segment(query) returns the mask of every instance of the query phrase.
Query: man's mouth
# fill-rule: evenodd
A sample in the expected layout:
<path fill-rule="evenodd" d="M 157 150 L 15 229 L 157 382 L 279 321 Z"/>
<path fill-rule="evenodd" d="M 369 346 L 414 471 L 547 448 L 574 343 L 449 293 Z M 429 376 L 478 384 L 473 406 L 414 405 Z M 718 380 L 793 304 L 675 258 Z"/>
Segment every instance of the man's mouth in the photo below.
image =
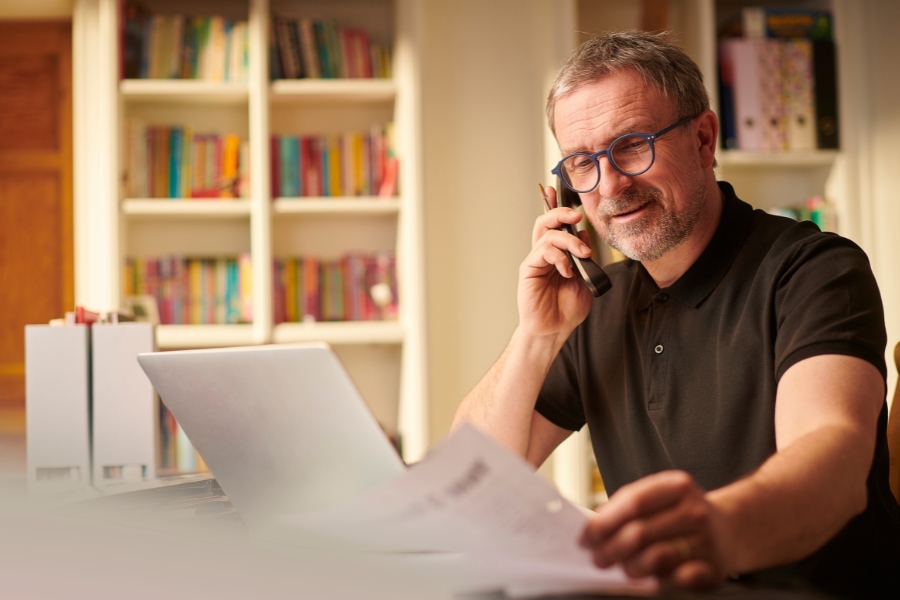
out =
<path fill-rule="evenodd" d="M 611 215 L 611 218 L 617 220 L 627 220 L 627 218 L 638 213 L 651 203 L 648 201 L 627 210 Z"/>

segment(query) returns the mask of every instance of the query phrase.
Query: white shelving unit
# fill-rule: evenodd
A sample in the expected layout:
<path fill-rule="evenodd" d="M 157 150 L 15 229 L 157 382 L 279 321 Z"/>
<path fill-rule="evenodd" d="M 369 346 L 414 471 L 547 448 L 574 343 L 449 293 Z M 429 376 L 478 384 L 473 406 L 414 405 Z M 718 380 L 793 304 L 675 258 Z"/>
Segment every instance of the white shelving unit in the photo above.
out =
<path fill-rule="evenodd" d="M 182 103 L 187 102 L 201 104 L 247 104 L 249 96 L 249 89 L 246 84 L 238 83 L 213 82 L 194 80 L 178 80 L 128 79 L 120 82 L 119 88 L 122 98 L 127 102 L 163 102 Z"/>
<path fill-rule="evenodd" d="M 248 218 L 251 211 L 251 202 L 247 200 L 212 200 L 176 199 L 168 200 L 129 198 L 122 201 L 121 209 L 124 216 L 131 218 L 166 216 L 176 218 L 180 217 L 235 218 Z"/>
<path fill-rule="evenodd" d="M 395 214 L 400 212 L 400 201 L 394 198 L 382 199 L 375 197 L 333 198 L 304 197 L 302 198 L 282 198 L 276 199 L 273 205 L 273 211 L 276 215 L 309 214 L 329 215 L 333 214 L 354 215 L 358 216 L 384 214 Z"/>
<path fill-rule="evenodd" d="M 717 151 L 718 178 L 733 183 L 739 197 L 756 207 L 766 209 L 800 203 L 810 195 L 822 196 L 837 209 L 838 233 L 852 237 L 856 233 L 859 207 L 855 205 L 854 174 L 848 166 L 848 149 L 779 153 L 761 153 L 732 150 Z M 686 51 L 702 69 L 713 109 L 718 112 L 717 45 L 717 20 L 745 6 L 780 6 L 832 10 L 838 55 L 838 76 L 842 74 L 841 63 L 846 65 L 848 58 L 842 55 L 841 36 L 841 17 L 852 7 L 843 0 L 781 1 L 739 0 L 671 0 L 672 29 Z M 568 39 L 559 40 L 563 47 L 574 48 L 580 42 L 574 33 L 578 31 L 596 34 L 604 31 L 640 28 L 641 2 L 637 0 L 576 0 L 572 23 L 558 27 L 556 31 L 568 31 Z M 571 499 L 585 506 L 590 504 L 590 474 L 592 450 L 589 435 L 586 427 L 561 445 L 552 456 L 553 477 L 560 490 Z M 853 128 L 854 109 L 841 93 L 840 108 L 841 143 L 846 146 L 847 132 Z M 558 149 L 548 130 L 546 165 L 553 166 L 559 161 Z"/>
<path fill-rule="evenodd" d="M 78 0 L 74 13 L 76 44 L 76 143 L 86 159 L 76 162 L 76 201 L 81 207 L 76 258 L 77 302 L 102 310 L 118 308 L 121 292 L 121 271 L 125 258 L 162 255 L 227 256 L 250 253 L 253 269 L 253 322 L 245 325 L 166 325 L 158 327 L 157 344 L 162 349 L 321 341 L 333 344 L 384 425 L 402 433 L 405 459 L 418 460 L 428 445 L 423 299 L 420 136 L 421 130 L 418 64 L 419 0 L 342 0 L 331 2 L 296 0 L 190 0 L 176 5 L 165 0 L 145 1 L 152 13 L 215 14 L 249 21 L 250 74 L 247 83 L 217 83 L 188 80 L 118 80 L 118 2 L 114 0 Z M 132 116 L 154 124 L 191 123 L 197 132 L 236 133 L 250 144 L 250 188 L 246 198 L 232 200 L 124 198 L 121 189 L 124 127 Z M 396 252 L 399 290 L 399 321 L 387 322 L 288 323 L 273 325 L 273 258 L 313 253 L 330 259 L 355 250 Z M 271 198 L 269 136 L 316 134 L 361 130 L 393 121 L 396 153 L 400 160 L 399 195 L 393 198 Z M 335 19 L 340 25 L 364 27 L 380 42 L 393 42 L 392 79 L 350 80 L 268 80 L 268 24 L 272 14 Z"/>

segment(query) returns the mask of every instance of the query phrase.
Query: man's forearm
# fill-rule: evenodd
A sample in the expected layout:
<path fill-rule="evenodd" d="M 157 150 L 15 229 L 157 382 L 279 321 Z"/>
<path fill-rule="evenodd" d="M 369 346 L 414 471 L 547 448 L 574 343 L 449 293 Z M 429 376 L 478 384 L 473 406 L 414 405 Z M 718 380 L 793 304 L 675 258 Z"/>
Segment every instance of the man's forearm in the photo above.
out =
<path fill-rule="evenodd" d="M 509 449 L 524 457 L 528 451 L 529 436 L 536 399 L 548 371 L 564 340 L 556 336 L 530 336 L 518 328 L 502 355 L 483 378 L 462 401 L 456 413 L 453 424 L 454 428 L 464 421 L 476 424 Z"/>
<path fill-rule="evenodd" d="M 855 515 L 863 511 L 867 503 L 866 478 L 872 459 L 871 435 L 848 426 L 833 426 L 814 431 L 800 438 L 768 459 L 753 475 L 707 494 L 707 498 L 719 511 L 722 517 L 723 535 L 731 556 L 730 568 L 739 572 L 747 572 L 802 559 L 819 548 L 832 537 Z"/>

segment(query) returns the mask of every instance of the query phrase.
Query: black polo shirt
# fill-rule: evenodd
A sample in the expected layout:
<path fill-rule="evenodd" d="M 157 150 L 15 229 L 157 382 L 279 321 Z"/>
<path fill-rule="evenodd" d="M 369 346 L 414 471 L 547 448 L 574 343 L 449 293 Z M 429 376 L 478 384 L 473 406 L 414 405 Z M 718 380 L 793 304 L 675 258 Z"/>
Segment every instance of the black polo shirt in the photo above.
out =
<path fill-rule="evenodd" d="M 832 233 L 821 233 L 815 225 L 770 215 L 739 200 L 730 185 L 721 181 L 723 208 L 719 226 L 706 249 L 688 271 L 670 287 L 660 290 L 641 263 L 629 259 L 606 268 L 613 288 L 595 302 L 588 317 L 571 335 L 551 367 L 535 409 L 560 427 L 577 431 L 587 422 L 602 477 L 610 494 L 628 482 L 665 469 L 685 469 L 707 490 L 721 487 L 753 472 L 776 451 L 774 424 L 776 389 L 781 376 L 793 365 L 806 358 L 826 354 L 850 355 L 870 362 L 885 376 L 886 333 L 880 294 L 865 253 L 852 242 Z M 841 563 L 840 574 L 856 568 L 862 576 L 879 559 L 877 526 L 896 532 L 895 553 L 900 542 L 900 512 L 887 488 L 886 404 L 879 421 L 876 455 L 869 478 L 870 508 L 828 545 L 804 563 L 816 563 L 787 575 L 817 581 L 829 571 L 825 564 L 811 559 L 825 553 Z M 835 592 L 844 586 L 824 585 Z M 852 553 L 855 567 L 845 563 Z"/>

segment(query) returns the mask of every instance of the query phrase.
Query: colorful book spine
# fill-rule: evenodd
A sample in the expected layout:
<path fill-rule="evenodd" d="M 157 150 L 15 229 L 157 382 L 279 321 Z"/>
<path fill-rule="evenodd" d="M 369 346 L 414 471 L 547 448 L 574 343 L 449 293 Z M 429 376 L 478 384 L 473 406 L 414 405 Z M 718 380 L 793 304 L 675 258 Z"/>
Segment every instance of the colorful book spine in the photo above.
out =
<path fill-rule="evenodd" d="M 398 311 L 395 259 L 391 253 L 368 254 L 364 253 L 352 253 L 337 259 L 323 259 L 314 256 L 292 257 L 275 260 L 273 264 L 273 310 L 276 323 L 311 321 L 359 321 L 396 319 Z"/>
<path fill-rule="evenodd" d="M 352 132 L 322 136 L 273 136 L 271 140 L 271 181 L 273 197 L 366 196 L 392 196 L 396 194 L 396 157 L 392 157 L 391 125 L 375 127 L 368 132 Z"/>
<path fill-rule="evenodd" d="M 156 298 L 161 324 L 232 324 L 252 321 L 252 270 L 249 263 L 249 254 L 234 258 L 221 257 L 213 258 L 188 258 L 177 256 L 167 256 L 155 258 L 128 258 L 123 269 L 123 290 L 126 295 L 150 295 Z"/>
<path fill-rule="evenodd" d="M 213 81 L 246 82 L 249 69 L 249 30 L 246 21 L 233 21 L 220 16 L 152 15 L 136 2 L 129 1 L 122 4 L 122 16 L 124 34 L 121 38 L 124 76 L 129 78 L 190 79 L 201 79 Z"/>
<path fill-rule="evenodd" d="M 169 472 L 178 472 L 189 473 L 209 470 L 172 414 L 162 402 L 160 402 L 158 416 L 159 428 L 159 441 L 158 470 Z"/>
<path fill-rule="evenodd" d="M 197 134 L 191 125 L 159 126 L 147 126 L 139 120 L 131 120 L 127 129 L 126 163 L 128 171 L 126 187 L 130 197 L 145 198 L 220 198 L 243 197 L 248 189 L 249 179 L 249 145 L 235 134 Z"/>
<path fill-rule="evenodd" d="M 272 78 L 358 78 L 391 77 L 390 52 L 387 46 L 372 42 L 369 32 L 358 28 L 345 28 L 332 21 L 314 20 L 310 18 L 290 19 L 276 14 L 270 21 L 273 25 L 270 35 L 273 46 L 270 50 L 270 74 Z"/>

